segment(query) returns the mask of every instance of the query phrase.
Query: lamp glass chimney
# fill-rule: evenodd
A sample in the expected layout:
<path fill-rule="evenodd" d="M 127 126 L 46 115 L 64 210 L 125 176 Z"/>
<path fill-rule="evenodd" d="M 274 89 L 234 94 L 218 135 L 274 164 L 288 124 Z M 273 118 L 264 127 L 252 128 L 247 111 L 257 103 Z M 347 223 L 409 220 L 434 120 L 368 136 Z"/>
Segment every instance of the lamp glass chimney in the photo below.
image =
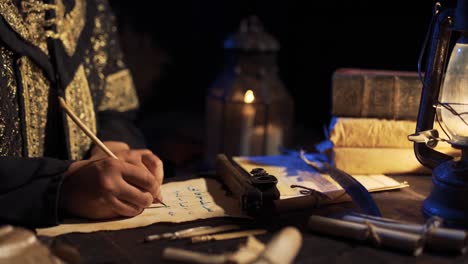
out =
<path fill-rule="evenodd" d="M 447 131 L 453 142 L 458 145 L 468 145 L 468 37 L 462 36 L 455 45 L 452 51 L 447 67 L 442 87 L 441 86 L 440 104 L 438 109 L 440 113 L 439 117 Z"/>

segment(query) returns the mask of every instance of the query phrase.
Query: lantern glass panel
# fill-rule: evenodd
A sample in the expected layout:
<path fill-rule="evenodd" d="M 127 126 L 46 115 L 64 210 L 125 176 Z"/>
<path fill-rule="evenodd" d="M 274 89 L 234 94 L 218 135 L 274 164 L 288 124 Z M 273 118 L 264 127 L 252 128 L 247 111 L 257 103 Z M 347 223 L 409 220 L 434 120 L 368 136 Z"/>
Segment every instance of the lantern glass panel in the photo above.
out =
<path fill-rule="evenodd" d="M 278 74 L 277 56 L 279 49 L 279 43 L 274 37 L 264 30 L 263 25 L 255 15 L 241 21 L 238 31 L 230 35 L 224 42 L 225 56 L 225 64 L 222 71 L 216 78 L 208 93 L 206 105 L 206 159 L 208 166 L 212 165 L 216 154 L 223 153 L 229 156 L 244 156 L 271 155 L 280 154 L 280 147 L 288 147 L 291 139 L 293 120 L 293 101 Z"/>
<path fill-rule="evenodd" d="M 440 113 L 439 117 L 444 126 L 454 141 L 459 143 L 468 144 L 468 45 L 463 38 L 457 42 L 452 51 L 445 75 L 440 97 L 440 104 L 439 109 Z"/>
<path fill-rule="evenodd" d="M 212 159 L 218 153 L 224 153 L 231 156 L 240 155 L 272 155 L 280 153 L 280 147 L 288 146 L 291 137 L 293 121 L 293 101 L 280 80 L 273 74 L 267 73 L 260 79 L 237 75 L 229 82 L 216 82 L 207 98 L 206 119 L 207 124 L 206 151 L 208 160 Z"/>

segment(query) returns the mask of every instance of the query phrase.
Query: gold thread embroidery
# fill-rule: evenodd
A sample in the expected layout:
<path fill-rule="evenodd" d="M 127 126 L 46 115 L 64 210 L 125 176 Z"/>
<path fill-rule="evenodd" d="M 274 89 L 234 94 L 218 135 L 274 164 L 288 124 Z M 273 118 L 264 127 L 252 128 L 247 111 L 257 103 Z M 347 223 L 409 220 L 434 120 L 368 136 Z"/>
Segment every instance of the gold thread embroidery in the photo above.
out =
<path fill-rule="evenodd" d="M 17 8 L 11 0 L 0 0 L 0 15 L 4 17 L 5 20 L 10 26 L 16 32 L 24 39 L 30 41 L 31 39 L 29 31 L 22 17 Z"/>
<path fill-rule="evenodd" d="M 5 112 L 0 111 L 0 156 L 14 156 L 18 157 L 22 156 L 22 143 L 20 130 L 19 109 L 17 98 L 16 79 L 13 70 L 13 52 L 1 46 L 0 51 L 2 62 L 1 76 L 3 81 L 5 82 L 3 88 L 6 88 L 6 93 L 2 93 L 2 98 L 0 98 L 1 104 L 0 108 L 4 107 Z"/>
<path fill-rule="evenodd" d="M 92 61 L 95 66 L 98 73 L 98 76 L 101 81 L 104 81 L 105 77 L 104 76 L 104 68 L 107 63 L 108 59 L 108 55 L 106 51 L 107 43 L 109 38 L 108 33 L 103 30 L 102 21 L 100 16 L 96 16 L 95 21 L 94 35 L 91 40 L 92 48 L 94 52 L 94 57 L 93 55 Z"/>
<path fill-rule="evenodd" d="M 69 13 L 65 14 L 65 7 L 62 0 L 57 0 L 56 5 L 49 4 L 45 4 L 40 1 L 34 0 L 22 0 L 21 5 L 23 10 L 26 14 L 24 20 L 18 9 L 11 0 L 0 0 L 0 14 L 15 32 L 16 32 L 24 39 L 39 47 L 43 52 L 47 53 L 46 37 L 59 38 L 63 44 L 68 55 L 72 56 L 75 52 L 78 40 L 86 22 L 86 4 L 85 0 L 76 0 L 74 8 Z M 45 20 L 45 11 L 52 9 L 56 11 L 56 18 L 51 20 Z M 43 27 L 55 24 L 57 28 L 57 32 L 47 31 Z"/>
<path fill-rule="evenodd" d="M 55 37 L 61 40 L 69 57 L 72 56 L 75 51 L 79 37 L 84 27 L 86 19 L 86 2 L 83 0 L 75 0 L 75 5 L 73 9 L 67 14 L 65 14 L 65 7 L 62 0 L 57 0 L 56 3 L 57 8 L 56 19 L 57 33 Z"/>
<path fill-rule="evenodd" d="M 22 8 L 25 13 L 25 18 L 22 17 L 18 9 L 11 0 L 0 0 L 0 13 L 15 32 L 27 41 L 39 47 L 43 52 L 48 53 L 46 38 L 51 37 L 50 32 L 45 30 L 45 26 L 55 24 L 57 28 L 57 35 L 64 44 L 66 52 L 70 57 L 75 51 L 77 42 L 85 23 L 85 14 L 86 4 L 84 0 L 76 0 L 73 10 L 65 15 L 65 8 L 61 0 L 57 0 L 57 5 L 49 5 L 36 0 L 23 0 Z M 23 89 L 25 132 L 26 156 L 31 157 L 38 157 L 44 154 L 44 144 L 47 116 L 49 83 L 39 68 L 28 57 L 22 57 L 18 61 Z M 80 66 L 73 80 L 66 90 L 66 97 L 76 112 L 80 113 L 87 125 L 96 131 L 96 125 L 93 104 L 83 66 Z M 78 133 L 73 133 L 73 129 L 70 125 L 70 154 L 74 159 L 82 158 L 91 144 L 88 138 Z M 58 19 L 45 21 L 45 10 L 54 9 Z M 105 53 L 98 56 L 97 61 L 103 65 L 108 61 Z M 103 36 L 98 36 L 99 46 L 105 46 Z M 104 66 L 101 66 L 101 73 Z M 79 147 L 75 146 L 80 143 Z"/>
<path fill-rule="evenodd" d="M 110 38 L 109 32 L 116 33 L 117 29 L 114 25 L 110 27 L 106 31 L 105 25 L 113 25 L 115 17 L 108 17 L 98 14 L 95 19 L 95 26 L 91 40 L 92 45 L 91 62 L 93 67 L 97 73 L 100 85 L 97 86 L 103 96 L 100 102 L 96 102 L 100 111 L 107 110 L 126 111 L 132 109 L 137 108 L 139 104 L 131 74 L 128 69 L 123 69 L 107 76 L 105 75 L 104 70 L 109 61 L 108 52 L 109 47 L 115 39 Z M 121 53 L 113 54 L 111 55 L 118 56 L 113 58 L 116 62 L 118 67 L 124 68 L 124 64 L 121 58 L 120 59 Z M 102 3 L 98 3 L 98 12 L 105 12 L 106 6 Z"/>
<path fill-rule="evenodd" d="M 85 125 L 94 133 L 97 131 L 94 107 L 90 90 L 83 65 L 80 65 L 73 79 L 65 90 L 65 98 L 68 105 L 78 116 Z M 83 132 L 76 125 L 68 116 L 67 120 L 69 135 L 69 146 L 71 159 L 76 160 L 82 160 L 92 145 L 92 140 Z"/>
<path fill-rule="evenodd" d="M 45 130 L 47 121 L 48 97 L 49 82 L 38 67 L 27 57 L 21 57 L 19 61 L 22 82 L 23 86 L 23 95 L 25 115 L 25 122 L 27 153 L 27 157 L 39 157 L 43 155 L 44 149 Z"/>
<path fill-rule="evenodd" d="M 23 90 L 24 114 L 26 137 L 27 157 L 38 157 L 43 156 L 44 150 L 45 130 L 47 121 L 48 95 L 50 84 L 42 72 L 40 68 L 36 65 L 27 57 L 22 57 L 19 61 Z M 35 9 L 30 6 L 38 6 L 43 3 L 33 0 L 23 0 L 22 6 L 26 13 L 25 20 L 28 26 L 29 36 L 29 41 L 38 47 L 47 54 L 47 45 L 44 28 L 45 18 L 45 11 L 52 6 L 47 6 L 41 9 Z"/>
<path fill-rule="evenodd" d="M 107 48 L 109 36 L 108 32 L 104 30 L 102 22 L 103 18 L 102 14 L 97 14 L 94 19 L 95 23 L 94 24 L 93 33 L 90 39 L 91 43 L 90 48 L 85 51 L 84 63 L 85 67 L 85 72 L 89 79 L 87 80 L 92 80 L 92 84 L 93 92 L 96 96 L 96 98 L 100 98 L 103 93 L 105 86 L 105 81 L 104 68 L 106 67 L 108 59 L 107 52 Z M 99 3 L 98 8 L 100 10 L 99 6 L 103 6 Z M 94 103 L 98 106 L 98 101 Z"/>
<path fill-rule="evenodd" d="M 6 142 L 0 142 L 0 156 L 7 156 L 8 150 L 8 146 Z M 2 121 L 0 118 L 0 139 L 2 139 L 2 141 L 6 138 L 5 135 L 5 124 L 2 124 L 3 119 Z"/>
<path fill-rule="evenodd" d="M 47 46 L 45 30 L 44 25 L 45 27 L 45 11 L 53 7 L 47 5 L 46 7 L 37 9 L 30 6 L 35 6 L 45 5 L 39 1 L 33 0 L 22 0 L 22 6 L 23 10 L 26 14 L 25 21 L 26 25 L 28 25 L 29 34 L 30 36 L 29 41 L 40 48 L 44 53 L 48 54 L 48 50 Z"/>
<path fill-rule="evenodd" d="M 3 120 L 0 119 L 0 138 L 2 139 L 4 138 L 5 124 L 2 124 Z M 3 147 L 3 143 L 1 146 L 0 144 L 0 154 L 3 155 L 6 151 Z"/>
<path fill-rule="evenodd" d="M 139 104 L 132 78 L 130 71 L 127 68 L 116 73 L 109 75 L 106 79 L 106 85 L 103 99 L 98 109 L 101 111 L 106 110 L 114 110 L 122 112 L 137 108 Z"/>

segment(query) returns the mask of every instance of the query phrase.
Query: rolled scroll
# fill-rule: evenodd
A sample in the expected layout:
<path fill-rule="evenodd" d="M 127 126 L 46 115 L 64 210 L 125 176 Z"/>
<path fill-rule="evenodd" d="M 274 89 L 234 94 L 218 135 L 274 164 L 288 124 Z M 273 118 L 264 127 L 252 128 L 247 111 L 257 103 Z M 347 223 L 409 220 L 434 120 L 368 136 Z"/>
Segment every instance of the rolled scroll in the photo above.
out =
<path fill-rule="evenodd" d="M 421 254 L 423 250 L 423 240 L 420 235 L 416 234 L 403 232 L 380 227 L 367 223 L 366 224 L 313 215 L 309 217 L 308 228 L 311 231 L 319 233 L 352 239 L 360 241 L 367 241 L 372 242 L 376 247 L 390 248 L 412 254 L 412 255 L 417 256 Z"/>
<path fill-rule="evenodd" d="M 294 227 L 290 226 L 284 228 L 275 235 L 269 242 L 266 246 L 264 251 L 260 255 L 258 259 L 253 262 L 253 264 L 288 264 L 293 262 L 302 245 L 302 237 L 300 231 Z"/>
<path fill-rule="evenodd" d="M 449 252 L 455 252 L 463 254 L 466 253 L 468 245 L 468 239 L 467 232 L 463 230 L 452 229 L 440 227 L 430 228 L 426 228 L 427 225 L 399 222 L 392 219 L 361 216 L 357 215 L 345 215 L 342 219 L 358 223 L 363 223 L 367 222 L 379 227 L 387 228 L 389 229 L 418 234 L 424 238 L 425 245 L 431 250 Z"/>

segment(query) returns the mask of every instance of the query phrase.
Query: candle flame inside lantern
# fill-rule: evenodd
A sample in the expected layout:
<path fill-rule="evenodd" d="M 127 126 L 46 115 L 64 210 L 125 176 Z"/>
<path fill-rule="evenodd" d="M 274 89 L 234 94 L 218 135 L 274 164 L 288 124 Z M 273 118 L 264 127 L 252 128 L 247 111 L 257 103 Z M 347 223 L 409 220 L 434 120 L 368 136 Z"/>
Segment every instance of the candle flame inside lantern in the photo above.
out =
<path fill-rule="evenodd" d="M 254 94 L 252 90 L 247 90 L 244 95 L 244 103 L 245 103 L 249 104 L 254 102 L 255 98 Z"/>

